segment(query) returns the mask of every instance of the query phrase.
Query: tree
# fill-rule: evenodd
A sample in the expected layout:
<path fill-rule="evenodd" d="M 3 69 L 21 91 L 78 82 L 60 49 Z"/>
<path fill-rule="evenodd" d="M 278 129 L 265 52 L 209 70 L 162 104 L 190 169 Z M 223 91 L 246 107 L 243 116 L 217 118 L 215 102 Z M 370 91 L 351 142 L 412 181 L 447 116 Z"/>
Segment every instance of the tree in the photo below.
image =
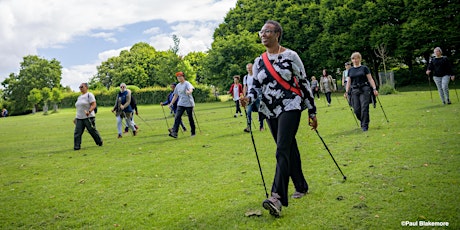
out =
<path fill-rule="evenodd" d="M 41 91 L 43 103 L 43 110 L 44 114 L 47 114 L 48 110 L 48 103 L 51 97 L 51 89 L 47 87 L 43 87 Z"/>
<path fill-rule="evenodd" d="M 20 70 L 18 75 L 11 73 L 9 77 L 4 80 L 2 84 L 5 89 L 5 95 L 11 106 L 11 113 L 19 114 L 24 113 L 29 109 L 29 103 L 27 99 L 30 92 L 33 88 L 41 89 L 45 87 L 51 88 L 60 87 L 62 68 L 59 61 L 52 59 L 51 61 L 31 55 L 23 58 L 23 62 L 20 63 Z"/>
<path fill-rule="evenodd" d="M 34 115 L 37 110 L 37 105 L 41 102 L 43 97 L 41 91 L 39 89 L 35 88 L 30 91 L 28 97 L 27 95 L 27 99 L 29 103 L 29 105 L 33 106 L 32 112 Z"/>
<path fill-rule="evenodd" d="M 58 108 L 58 103 L 63 99 L 63 95 L 61 90 L 57 88 L 53 88 L 51 92 L 51 96 L 50 101 L 54 103 L 53 110 L 55 112 L 57 112 Z"/>
<path fill-rule="evenodd" d="M 206 84 L 214 85 L 220 88 L 225 88 L 230 87 L 232 80 L 232 76 L 237 75 L 242 75 L 246 74 L 246 63 L 252 63 L 256 57 L 260 55 L 264 50 L 263 46 L 258 41 L 258 35 L 254 33 L 250 33 L 249 31 L 244 31 L 237 35 L 229 35 L 224 38 L 220 37 L 216 38 L 212 44 L 212 48 L 204 60 L 204 78 L 199 80 Z"/>

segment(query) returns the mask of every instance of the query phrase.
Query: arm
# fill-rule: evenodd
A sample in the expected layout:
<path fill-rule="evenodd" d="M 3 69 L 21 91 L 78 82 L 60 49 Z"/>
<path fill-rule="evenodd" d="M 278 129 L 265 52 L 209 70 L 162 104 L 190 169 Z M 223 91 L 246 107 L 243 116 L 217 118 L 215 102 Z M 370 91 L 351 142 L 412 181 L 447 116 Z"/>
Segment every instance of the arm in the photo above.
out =
<path fill-rule="evenodd" d="M 85 111 L 86 115 L 87 116 L 88 116 L 93 112 L 96 107 L 96 101 L 94 101 L 90 103 L 90 107 L 88 111 Z"/>
<path fill-rule="evenodd" d="M 170 104 L 169 102 L 169 106 L 172 107 L 177 99 L 178 97 L 178 95 L 176 94 L 174 94 L 173 99 L 172 99 Z"/>
<path fill-rule="evenodd" d="M 377 96 L 378 96 L 378 92 L 376 86 L 376 85 L 373 78 L 372 79 L 372 75 L 370 73 L 366 75 L 367 78 L 369 83 L 370 83 L 373 90 L 374 95 Z"/>

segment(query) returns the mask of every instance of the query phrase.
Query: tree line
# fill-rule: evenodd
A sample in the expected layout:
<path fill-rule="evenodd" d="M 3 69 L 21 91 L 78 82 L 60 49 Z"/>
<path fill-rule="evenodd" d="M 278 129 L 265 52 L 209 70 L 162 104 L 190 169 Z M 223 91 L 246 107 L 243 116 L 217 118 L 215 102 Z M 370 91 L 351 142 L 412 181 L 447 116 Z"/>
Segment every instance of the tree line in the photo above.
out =
<path fill-rule="evenodd" d="M 221 92 L 226 92 L 232 81 L 232 76 L 246 74 L 246 64 L 251 62 L 264 51 L 257 33 L 267 19 L 279 21 L 285 30 L 280 44 L 297 52 L 303 61 L 308 75 L 320 75 L 323 68 L 339 77 L 344 62 L 348 61 L 352 52 L 359 51 L 363 56 L 364 64 L 368 65 L 376 78 L 378 71 L 394 70 L 397 85 L 406 85 L 426 81 L 425 68 L 434 47 L 440 46 L 443 50 L 443 54 L 453 61 L 454 66 L 458 68 L 460 56 L 459 49 L 460 37 L 457 30 L 460 26 L 460 2 L 451 0 L 275 0 L 238 0 L 234 8 L 229 11 L 214 33 L 211 48 L 206 52 L 193 52 L 183 56 L 178 55 L 180 41 L 177 36 L 171 36 L 175 45 L 166 51 L 158 51 L 149 44 L 142 42 L 134 44 L 129 50 L 122 51 L 119 56 L 110 58 L 97 67 L 97 73 L 90 81 L 90 88 L 94 90 L 115 88 L 122 82 L 142 88 L 151 87 L 165 87 L 176 80 L 174 73 L 181 69 L 193 84 L 202 84 L 210 86 Z M 34 56 L 25 56 L 18 74 L 11 73 L 2 83 L 4 89 L 2 93 L 3 104 L 17 114 L 31 109 L 41 102 L 61 100 L 58 92 L 69 92 L 71 88 L 60 85 L 62 67 L 57 59 L 47 60 Z M 49 96 L 48 90 L 53 93 Z"/>

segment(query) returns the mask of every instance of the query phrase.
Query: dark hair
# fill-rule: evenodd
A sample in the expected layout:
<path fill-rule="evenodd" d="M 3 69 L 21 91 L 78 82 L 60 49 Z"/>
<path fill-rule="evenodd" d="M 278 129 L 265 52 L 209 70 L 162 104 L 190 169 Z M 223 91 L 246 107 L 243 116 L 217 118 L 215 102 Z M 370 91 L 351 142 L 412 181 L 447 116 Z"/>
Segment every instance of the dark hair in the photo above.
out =
<path fill-rule="evenodd" d="M 279 38 L 278 39 L 278 43 L 282 42 L 281 41 L 282 35 L 283 35 L 283 31 L 282 27 L 279 22 L 272 20 L 268 20 L 264 23 L 267 24 L 271 24 L 275 26 L 275 32 L 279 32 L 280 34 Z"/>

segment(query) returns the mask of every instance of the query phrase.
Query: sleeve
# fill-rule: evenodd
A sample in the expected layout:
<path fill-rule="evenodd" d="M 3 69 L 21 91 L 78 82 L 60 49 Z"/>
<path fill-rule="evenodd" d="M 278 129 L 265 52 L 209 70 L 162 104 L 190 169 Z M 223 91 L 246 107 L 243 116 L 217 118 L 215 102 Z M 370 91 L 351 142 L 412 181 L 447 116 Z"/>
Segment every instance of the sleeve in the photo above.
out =
<path fill-rule="evenodd" d="M 231 95 L 233 93 L 233 89 L 234 85 L 233 83 L 230 87 L 229 91 Z"/>
<path fill-rule="evenodd" d="M 299 82 L 300 82 L 303 95 L 303 99 L 308 110 L 309 115 L 310 117 L 316 115 L 316 108 L 312 91 L 311 90 L 310 85 L 307 79 L 306 72 L 303 63 L 297 53 L 294 56 L 294 62 L 299 68 L 299 73 L 293 73 L 296 74 L 299 78 Z"/>

